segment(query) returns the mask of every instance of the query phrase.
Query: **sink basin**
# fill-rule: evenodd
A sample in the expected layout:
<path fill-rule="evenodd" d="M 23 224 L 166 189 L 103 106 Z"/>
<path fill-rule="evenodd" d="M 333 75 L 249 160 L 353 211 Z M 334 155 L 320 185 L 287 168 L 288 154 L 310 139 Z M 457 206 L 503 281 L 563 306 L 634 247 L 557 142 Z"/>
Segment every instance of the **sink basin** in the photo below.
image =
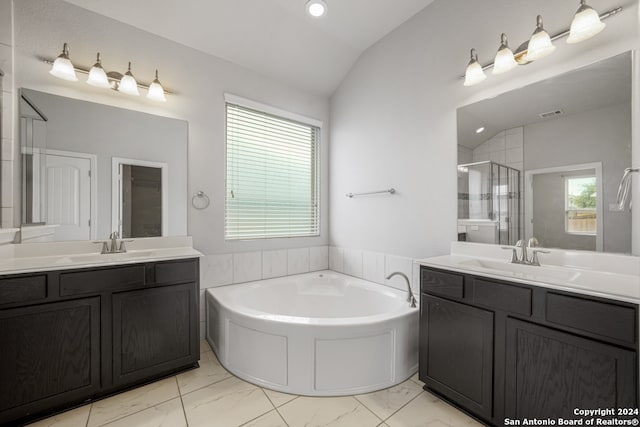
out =
<path fill-rule="evenodd" d="M 71 256 L 67 257 L 73 262 L 93 262 L 98 261 L 102 262 L 117 261 L 124 261 L 143 257 L 147 257 L 153 255 L 153 251 L 147 250 L 145 251 L 133 251 L 121 253 L 107 254 L 87 254 Z"/>
<path fill-rule="evenodd" d="M 494 270 L 497 274 L 508 272 L 510 276 L 517 277 L 521 277 L 539 281 L 566 282 L 570 282 L 579 277 L 581 273 L 572 269 L 565 269 L 557 267 L 539 266 L 533 266 L 521 264 L 515 264 L 507 262 L 503 262 L 481 259 L 462 260 L 459 264 L 461 265 L 489 270 Z"/>

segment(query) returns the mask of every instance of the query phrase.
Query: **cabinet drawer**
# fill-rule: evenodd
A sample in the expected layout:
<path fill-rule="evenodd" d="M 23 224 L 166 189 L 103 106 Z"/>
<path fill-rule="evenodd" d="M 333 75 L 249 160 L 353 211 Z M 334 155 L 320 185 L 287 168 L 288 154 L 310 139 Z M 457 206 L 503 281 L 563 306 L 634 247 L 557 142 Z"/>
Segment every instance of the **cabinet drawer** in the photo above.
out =
<path fill-rule="evenodd" d="M 0 279 L 0 305 L 19 303 L 26 303 L 44 299 L 47 295 L 47 275 L 41 275 L 4 278 Z"/>
<path fill-rule="evenodd" d="M 603 337 L 622 341 L 631 344 L 636 344 L 636 328 L 637 322 L 636 309 L 628 306 L 559 294 L 548 292 L 546 299 L 546 320 L 552 323 L 569 327 Z"/>
<path fill-rule="evenodd" d="M 532 289 L 486 280 L 475 278 L 473 280 L 473 301 L 474 303 L 499 310 L 527 316 L 531 316 L 532 312 Z"/>
<path fill-rule="evenodd" d="M 76 295 L 138 288 L 145 285 L 145 266 L 141 264 L 130 266 L 123 266 L 115 268 L 99 269 L 73 272 L 60 274 L 60 292 L 61 296 L 71 296 Z"/>
<path fill-rule="evenodd" d="M 155 283 L 159 284 L 174 283 L 183 283 L 196 281 L 197 273 L 197 265 L 196 260 L 188 260 L 184 261 L 169 262 L 157 263 L 155 266 Z"/>
<path fill-rule="evenodd" d="M 463 298 L 464 294 L 464 276 L 452 273 L 437 271 L 425 268 L 421 268 L 421 291 L 434 294 L 459 298 Z"/>

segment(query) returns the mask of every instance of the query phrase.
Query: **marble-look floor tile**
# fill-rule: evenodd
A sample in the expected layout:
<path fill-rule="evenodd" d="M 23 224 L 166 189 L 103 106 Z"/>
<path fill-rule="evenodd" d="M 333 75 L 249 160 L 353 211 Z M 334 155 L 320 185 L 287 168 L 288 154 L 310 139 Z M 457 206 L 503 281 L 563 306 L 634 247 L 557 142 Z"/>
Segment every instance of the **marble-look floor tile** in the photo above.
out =
<path fill-rule="evenodd" d="M 187 425 L 182 405 L 180 398 L 176 398 L 167 402 L 160 404 L 120 419 L 112 423 L 106 424 L 107 427 L 186 427 Z"/>
<path fill-rule="evenodd" d="M 422 392 L 422 388 L 417 384 L 410 380 L 405 381 L 405 382 L 390 388 L 371 393 L 355 396 L 359 401 L 375 414 L 383 420 L 387 418 L 397 411 Z"/>
<path fill-rule="evenodd" d="M 204 353 L 213 351 L 212 350 L 212 349 L 208 342 L 204 339 L 200 341 L 200 353 L 201 355 Z"/>
<path fill-rule="evenodd" d="M 29 425 L 29 427 L 84 427 L 86 424 L 88 419 L 91 406 L 92 405 L 88 404 L 69 411 L 64 412 L 48 418 L 39 421 Z"/>
<path fill-rule="evenodd" d="M 294 399 L 298 397 L 298 395 L 294 395 L 280 392 L 268 389 L 263 389 L 269 399 L 276 408 L 281 406 L 284 404 L 289 402 Z"/>
<path fill-rule="evenodd" d="M 242 425 L 242 427 L 287 427 L 287 425 L 275 409 L 247 423 Z"/>
<path fill-rule="evenodd" d="M 179 396 L 178 387 L 175 377 L 170 377 L 108 398 L 94 402 L 92 406 L 89 418 L 88 427 L 100 426 L 132 414 L 167 401 Z"/>
<path fill-rule="evenodd" d="M 481 424 L 455 408 L 427 392 L 423 391 L 420 395 L 385 421 L 391 427 L 408 427 L 406 426 L 421 427 L 449 426 L 453 427 L 472 426 L 481 426 Z"/>
<path fill-rule="evenodd" d="M 177 378 L 180 394 L 185 395 L 198 389 L 231 377 L 231 374 L 222 367 L 212 352 L 205 352 L 201 357 L 199 362 L 200 368 L 193 369 L 177 375 Z"/>
<path fill-rule="evenodd" d="M 280 407 L 279 412 L 290 427 L 306 426 L 305 427 L 319 426 L 370 427 L 378 426 L 382 420 L 377 417 L 353 397 L 348 396 L 346 397 L 300 397 Z"/>
<path fill-rule="evenodd" d="M 415 382 L 421 386 L 424 386 L 424 382 L 422 382 L 419 378 L 419 373 L 415 373 L 410 379 Z"/>
<path fill-rule="evenodd" d="M 202 426 L 213 427 L 217 426 L 226 427 L 235 427 L 252 420 L 272 410 L 273 406 L 260 388 L 234 377 L 227 379 L 192 392 L 183 396 L 183 402 L 189 426 L 193 427 Z"/>

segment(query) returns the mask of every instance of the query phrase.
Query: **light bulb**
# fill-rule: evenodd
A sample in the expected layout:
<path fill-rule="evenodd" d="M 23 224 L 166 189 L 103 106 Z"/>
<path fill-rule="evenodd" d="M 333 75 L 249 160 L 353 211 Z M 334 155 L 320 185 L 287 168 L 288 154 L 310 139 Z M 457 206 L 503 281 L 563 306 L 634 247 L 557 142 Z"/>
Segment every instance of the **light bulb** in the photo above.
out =
<path fill-rule="evenodd" d="M 542 15 L 537 15 L 537 26 L 529 41 L 525 58 L 529 62 L 541 59 L 552 53 L 556 48 L 552 43 L 549 34 L 544 30 L 543 26 Z"/>
<path fill-rule="evenodd" d="M 75 71 L 74 67 L 68 56 L 69 52 L 68 50 L 67 43 L 64 43 L 62 52 L 55 60 L 49 73 L 54 76 L 61 79 L 69 81 L 78 81 Z"/>
<path fill-rule="evenodd" d="M 508 42 L 506 34 L 502 33 L 501 38 L 501 44 L 494 60 L 494 66 L 491 74 L 501 74 L 510 71 L 518 65 L 514 58 L 514 54 L 508 46 Z"/>
<path fill-rule="evenodd" d="M 131 71 L 131 62 L 129 62 L 128 67 L 128 71 L 124 74 L 119 83 L 118 87 L 118 91 L 125 93 L 130 95 L 139 96 L 139 93 L 137 83 Z"/>
<path fill-rule="evenodd" d="M 597 12 L 586 4 L 586 0 L 581 0 L 580 5 L 571 23 L 570 32 L 567 43 L 572 44 L 581 42 L 590 38 L 602 31 L 605 28 L 606 24 L 601 21 Z"/>
<path fill-rule="evenodd" d="M 306 5 L 306 9 L 308 14 L 316 19 L 325 15 L 327 11 L 327 6 L 324 0 L 309 0 Z"/>
<path fill-rule="evenodd" d="M 471 57 L 465 73 L 465 77 L 464 86 L 472 86 L 481 82 L 486 79 L 486 75 L 483 70 L 481 65 L 479 64 L 477 54 L 475 49 L 471 49 L 470 55 Z"/>
<path fill-rule="evenodd" d="M 87 84 L 97 87 L 102 88 L 111 88 L 108 78 L 101 64 L 100 53 L 97 53 L 96 63 L 91 68 L 88 75 Z"/>
<path fill-rule="evenodd" d="M 164 93 L 164 89 L 161 84 L 158 78 L 158 70 L 156 70 L 155 78 L 149 86 L 147 98 L 152 100 L 162 102 L 166 102 L 166 98 Z"/>

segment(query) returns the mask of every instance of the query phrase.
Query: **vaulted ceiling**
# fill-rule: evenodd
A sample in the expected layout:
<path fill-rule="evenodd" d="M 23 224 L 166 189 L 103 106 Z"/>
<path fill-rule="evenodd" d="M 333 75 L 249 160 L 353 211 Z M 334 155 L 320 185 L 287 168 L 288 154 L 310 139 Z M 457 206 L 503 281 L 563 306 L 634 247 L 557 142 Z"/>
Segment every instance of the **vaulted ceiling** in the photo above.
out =
<path fill-rule="evenodd" d="M 335 90 L 362 52 L 432 2 L 434 0 L 327 0 L 328 14 L 319 20 L 308 16 L 305 10 L 306 0 L 159 0 L 65 0 L 73 4 L 171 40 L 227 60 L 297 88 L 327 96 Z"/>

